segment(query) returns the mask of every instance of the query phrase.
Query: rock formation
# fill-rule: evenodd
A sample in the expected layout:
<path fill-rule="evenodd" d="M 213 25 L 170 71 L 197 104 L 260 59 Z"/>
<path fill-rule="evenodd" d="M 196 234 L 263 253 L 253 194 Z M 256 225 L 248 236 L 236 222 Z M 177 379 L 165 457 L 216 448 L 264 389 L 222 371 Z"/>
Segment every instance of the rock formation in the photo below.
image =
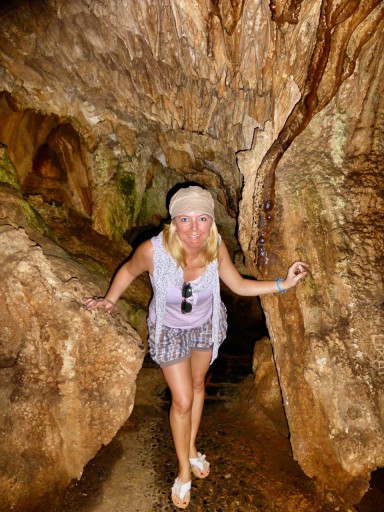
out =
<path fill-rule="evenodd" d="M 29 510 L 50 500 L 70 483 L 72 478 L 79 478 L 85 465 L 103 445 L 109 443 L 131 412 L 134 401 L 136 375 L 141 366 L 144 350 L 138 335 L 118 312 L 113 314 L 89 313 L 82 305 L 82 298 L 107 286 L 104 278 L 97 278 L 71 258 L 57 245 L 33 229 L 25 214 L 30 208 L 17 191 L 3 183 L 0 190 L 0 229 L 2 300 L 0 304 L 1 331 L 0 354 L 1 411 L 0 466 L 1 510 Z M 28 225 L 29 235 L 22 226 Z"/>
<path fill-rule="evenodd" d="M 316 478 L 320 488 L 333 492 L 350 504 L 358 501 L 367 488 L 371 470 L 384 465 L 383 330 L 381 310 L 382 278 L 381 170 L 383 166 L 383 49 L 384 3 L 377 0 L 318 0 L 305 2 L 294 0 L 224 0 L 117 2 L 111 0 L 13 1 L 0 8 L 0 137 L 16 170 L 21 193 L 40 213 L 58 241 L 66 224 L 65 242 L 71 255 L 77 246 L 75 217 L 84 219 L 95 231 L 117 243 L 135 227 L 158 226 L 166 216 L 166 192 L 176 183 L 192 179 L 208 187 L 215 196 L 218 226 L 233 253 L 240 250 L 234 235 L 236 231 L 248 272 L 267 279 L 283 275 L 290 262 L 299 258 L 310 262 L 311 274 L 295 291 L 263 298 L 295 458 L 307 474 Z M 32 238 L 16 228 L 22 224 L 10 224 L 1 236 L 18 238 L 24 253 L 31 253 L 50 269 L 49 285 L 41 285 L 53 302 L 60 279 L 49 266 L 43 249 L 33 248 Z M 9 301 L 21 303 L 33 282 L 27 280 L 24 288 L 10 287 Z M 23 266 L 13 259 L 17 279 L 24 281 Z M 84 327 L 89 320 L 80 309 L 76 321 Z M 42 303 L 29 304 L 29 322 Z M 54 352 L 59 359 L 67 348 L 59 343 Z M 4 358 L 11 364 L 18 350 L 10 350 Z M 19 207 L 13 192 L 6 208 Z M 90 265 L 90 255 L 76 260 Z M 74 305 L 67 299 L 68 316 Z M 16 179 L 4 174 L 3 182 Z"/>
<path fill-rule="evenodd" d="M 253 358 L 253 372 L 255 375 L 251 391 L 247 390 L 246 400 L 251 417 L 257 424 L 262 425 L 266 428 L 274 430 L 287 437 L 289 433 L 288 427 L 282 400 L 281 391 L 277 374 L 270 340 L 265 336 L 256 343 Z"/>
<path fill-rule="evenodd" d="M 332 488 L 336 479 L 339 492 L 356 502 L 367 487 L 369 472 L 377 466 L 383 466 L 384 417 L 382 388 L 383 384 L 383 317 L 382 313 L 383 273 L 382 219 L 383 119 L 374 106 L 383 93 L 382 63 L 371 47 L 365 58 L 361 57 L 355 79 L 346 81 L 340 88 L 334 100 L 317 115 L 289 148 L 276 171 L 275 195 L 276 209 L 271 250 L 276 256 L 270 271 L 286 267 L 291 259 L 303 258 L 311 263 L 311 271 L 305 283 L 292 293 L 263 299 L 276 358 L 295 457 L 308 475 L 317 477 L 325 488 Z M 376 69 L 377 77 L 370 74 L 371 65 Z"/>

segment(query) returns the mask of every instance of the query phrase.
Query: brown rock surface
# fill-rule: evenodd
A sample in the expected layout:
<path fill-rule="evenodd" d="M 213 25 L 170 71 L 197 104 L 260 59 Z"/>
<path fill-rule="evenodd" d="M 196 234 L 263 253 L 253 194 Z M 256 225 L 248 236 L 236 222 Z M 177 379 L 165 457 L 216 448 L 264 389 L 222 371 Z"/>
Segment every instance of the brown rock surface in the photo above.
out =
<path fill-rule="evenodd" d="M 340 495 L 349 503 L 358 501 L 368 485 L 369 472 L 383 464 L 383 402 L 382 274 L 381 173 L 383 166 L 383 47 L 384 3 L 378 0 L 348 1 L 331 0 L 299 1 L 278 0 L 126 2 L 97 0 L 28 2 L 13 0 L 0 7 L 0 115 L 0 141 L 7 145 L 21 188 L 47 221 L 51 211 L 73 211 L 89 220 L 94 229 L 116 241 L 135 226 L 158 225 L 166 215 L 165 200 L 168 189 L 179 181 L 194 180 L 207 186 L 215 195 L 219 227 L 232 252 L 239 248 L 234 236 L 238 214 L 238 235 L 249 273 L 277 278 L 296 257 L 311 263 L 311 275 L 295 292 L 263 299 L 288 420 L 294 454 L 307 474 L 316 477 L 319 486 Z M 73 250 L 80 245 L 67 229 L 65 241 Z M 49 223 L 55 234 L 63 233 L 58 219 Z M 83 262 L 92 258 L 82 244 Z M 11 350 L 6 356 L 10 362 L 16 355 Z M 12 195 L 15 208 L 21 197 Z"/>
<path fill-rule="evenodd" d="M 287 437 L 289 432 L 282 401 L 281 391 L 279 383 L 273 356 L 271 342 L 267 337 L 264 337 L 255 344 L 252 369 L 255 375 L 251 392 L 248 392 L 248 397 L 247 401 L 250 415 L 258 425 L 278 432 Z"/>
<path fill-rule="evenodd" d="M 383 228 L 382 217 L 383 163 L 382 135 L 383 103 L 373 110 L 376 100 L 383 95 L 382 59 L 372 46 L 366 56 L 360 60 L 356 75 L 345 82 L 332 102 L 312 120 L 307 129 L 293 143 L 276 170 L 276 209 L 269 271 L 272 275 L 298 257 L 311 263 L 310 275 L 295 291 L 263 299 L 283 393 L 294 455 L 306 473 L 317 478 L 320 484 L 327 489 L 337 489 L 340 494 L 355 503 L 368 487 L 369 472 L 384 465 L 383 327 Z M 372 67 L 379 70 L 377 77 L 372 76 Z"/>
<path fill-rule="evenodd" d="M 143 360 L 143 349 L 139 337 L 120 314 L 88 313 L 82 305 L 82 298 L 97 291 L 93 275 L 84 269 L 48 240 L 43 247 L 27 236 L 24 229 L 2 223 L 0 228 L 2 300 L 0 304 L 0 314 L 2 329 L 0 349 L 0 433 L 0 480 L 1 510 L 28 510 L 66 487 L 73 478 L 79 478 L 85 465 L 103 445 L 108 444 L 131 413 L 134 399 L 136 376 Z M 0 213 L 4 214 L 4 196 Z"/>

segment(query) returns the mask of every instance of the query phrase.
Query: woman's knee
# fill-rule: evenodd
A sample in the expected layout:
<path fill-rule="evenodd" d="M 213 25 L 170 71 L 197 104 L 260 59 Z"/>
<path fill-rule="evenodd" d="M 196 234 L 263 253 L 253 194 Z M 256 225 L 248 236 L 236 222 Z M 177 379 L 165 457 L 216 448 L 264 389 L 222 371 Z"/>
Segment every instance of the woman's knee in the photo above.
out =
<path fill-rule="evenodd" d="M 177 394 L 176 396 L 172 395 L 172 406 L 175 411 L 180 414 L 188 414 L 190 413 L 192 409 L 193 399 L 193 395 L 188 393 L 189 394 Z"/>
<path fill-rule="evenodd" d="M 200 392 L 204 391 L 205 387 L 205 374 L 203 375 L 194 375 L 192 383 L 194 391 L 195 392 Z"/>

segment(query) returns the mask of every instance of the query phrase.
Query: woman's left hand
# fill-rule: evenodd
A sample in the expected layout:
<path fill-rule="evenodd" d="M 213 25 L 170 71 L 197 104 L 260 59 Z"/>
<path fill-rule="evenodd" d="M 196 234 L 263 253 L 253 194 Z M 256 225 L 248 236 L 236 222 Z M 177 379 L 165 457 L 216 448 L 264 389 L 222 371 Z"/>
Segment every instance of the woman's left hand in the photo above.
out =
<path fill-rule="evenodd" d="M 283 290 L 287 290 L 293 287 L 302 279 L 306 276 L 310 265 L 304 262 L 298 261 L 292 264 L 288 269 L 288 271 L 284 281 L 280 285 Z"/>
<path fill-rule="evenodd" d="M 110 313 L 115 304 L 110 300 L 102 297 L 98 297 L 94 296 L 93 297 L 89 297 L 84 300 L 83 303 L 89 311 L 97 308 L 102 307 L 109 313 Z"/>

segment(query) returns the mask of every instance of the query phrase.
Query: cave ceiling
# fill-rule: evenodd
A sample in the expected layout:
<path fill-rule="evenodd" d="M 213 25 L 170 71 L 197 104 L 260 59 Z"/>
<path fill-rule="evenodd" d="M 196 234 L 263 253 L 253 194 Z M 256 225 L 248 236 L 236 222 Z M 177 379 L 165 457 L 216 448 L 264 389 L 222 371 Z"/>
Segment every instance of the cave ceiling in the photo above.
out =
<path fill-rule="evenodd" d="M 345 80 L 353 73 L 360 53 L 376 42 L 383 25 L 383 4 L 376 0 L 352 1 L 220 1 L 204 0 L 188 3 L 174 0 L 129 2 L 84 1 L 11 1 L 1 7 L 0 81 L 8 99 L 8 106 L 18 115 L 10 116 L 2 109 L 8 122 L 3 124 L 2 141 L 9 145 L 26 192 L 36 193 L 39 178 L 28 176 L 27 169 L 48 137 L 59 139 L 59 154 L 63 155 L 63 139 L 73 147 L 74 134 L 53 135 L 60 125 L 69 125 L 82 141 L 72 163 L 68 154 L 66 171 L 72 194 L 71 206 L 92 217 L 95 229 L 117 237 L 129 226 L 160 221 L 153 212 L 157 207 L 165 217 L 164 205 L 158 205 L 148 191 L 151 187 L 159 189 L 164 204 L 164 190 L 179 181 L 193 180 L 210 188 L 217 199 L 219 225 L 233 234 L 239 213 L 241 245 L 252 266 L 258 259 L 260 271 L 265 266 L 273 215 L 275 170 L 284 153 L 313 117 L 329 103 Z M 110 180 L 119 185 L 118 171 L 134 177 L 135 190 L 133 211 L 127 213 L 120 230 L 114 231 L 105 220 L 100 189 Z M 11 132 L 20 131 L 20 122 L 30 146 L 28 155 L 16 144 L 10 144 Z M 41 124 L 35 115 L 48 116 Z"/>

